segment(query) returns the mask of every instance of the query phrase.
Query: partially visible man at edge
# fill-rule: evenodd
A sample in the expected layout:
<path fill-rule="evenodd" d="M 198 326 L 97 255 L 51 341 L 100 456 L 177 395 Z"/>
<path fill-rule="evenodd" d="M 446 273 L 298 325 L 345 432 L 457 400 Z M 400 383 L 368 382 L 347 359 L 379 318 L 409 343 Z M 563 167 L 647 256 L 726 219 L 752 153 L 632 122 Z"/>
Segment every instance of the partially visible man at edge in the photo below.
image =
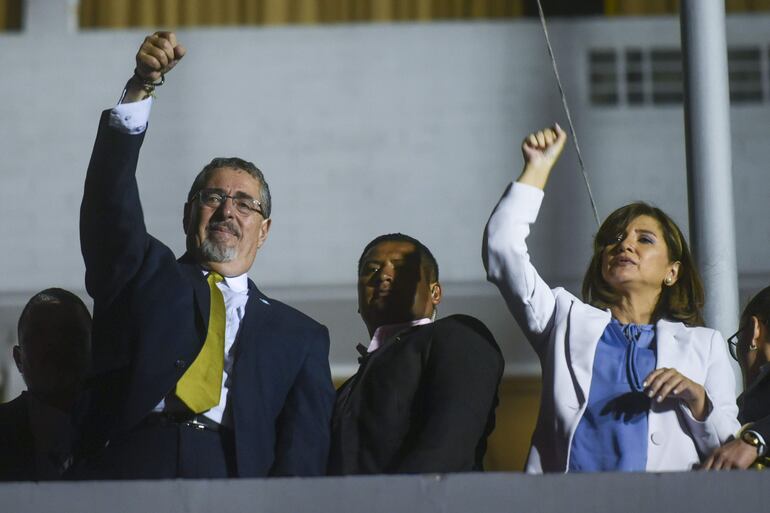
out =
<path fill-rule="evenodd" d="M 137 162 L 153 99 L 149 96 L 186 53 L 172 32 L 158 32 L 145 39 L 136 56 L 136 68 L 117 107 L 103 112 L 88 171 L 81 211 L 81 244 L 86 266 L 86 288 L 94 299 L 93 381 L 84 428 L 83 459 L 72 474 L 74 478 L 118 479 L 255 477 L 285 475 L 309 476 L 324 474 L 329 444 L 329 423 L 334 397 L 328 361 L 329 340 L 326 328 L 301 313 L 262 294 L 246 275 L 270 229 L 270 193 L 262 173 L 251 163 L 238 158 L 214 158 L 196 177 L 185 202 L 183 221 L 187 251 L 178 261 L 169 248 L 146 232 L 135 176 Z"/>
<path fill-rule="evenodd" d="M 481 321 L 466 315 L 454 315 L 434 321 L 442 295 L 437 262 L 427 247 L 414 238 L 401 234 L 388 234 L 376 238 L 365 247 L 358 264 L 358 309 L 372 339 L 367 347 L 359 346 L 360 366 L 356 374 L 339 388 L 333 417 L 329 472 L 333 475 L 352 474 L 462 472 L 482 470 L 487 438 L 494 428 L 499 384 L 505 363 L 492 335 Z"/>
<path fill-rule="evenodd" d="M 0 481 L 27 481 L 58 480 L 71 463 L 71 449 L 77 435 L 72 420 L 73 411 L 88 370 L 92 321 L 90 313 L 79 297 L 64 289 L 49 288 L 35 294 L 25 305 L 18 322 L 18 345 L 13 347 L 13 359 L 28 388 L 20 396 L 0 406 Z"/>

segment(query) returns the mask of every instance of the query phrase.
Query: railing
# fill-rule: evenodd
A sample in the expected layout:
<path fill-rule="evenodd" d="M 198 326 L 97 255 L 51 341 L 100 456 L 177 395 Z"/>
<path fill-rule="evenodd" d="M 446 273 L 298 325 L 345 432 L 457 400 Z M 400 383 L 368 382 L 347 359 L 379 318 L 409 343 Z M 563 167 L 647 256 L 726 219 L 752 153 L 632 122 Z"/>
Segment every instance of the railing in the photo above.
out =
<path fill-rule="evenodd" d="M 39 484 L 31 483 L 0 484 L 0 503 L 4 512 L 14 513 L 71 512 L 149 513 L 310 512 L 344 513 L 348 512 L 467 513 L 523 512 L 660 513 L 669 512 L 722 513 L 767 511 L 770 498 L 769 475 L 759 472 L 748 472 L 633 474 L 597 474 L 532 476 L 521 474 L 465 474 L 422 476 L 379 476 L 338 478 L 187 481 L 92 482 Z"/>

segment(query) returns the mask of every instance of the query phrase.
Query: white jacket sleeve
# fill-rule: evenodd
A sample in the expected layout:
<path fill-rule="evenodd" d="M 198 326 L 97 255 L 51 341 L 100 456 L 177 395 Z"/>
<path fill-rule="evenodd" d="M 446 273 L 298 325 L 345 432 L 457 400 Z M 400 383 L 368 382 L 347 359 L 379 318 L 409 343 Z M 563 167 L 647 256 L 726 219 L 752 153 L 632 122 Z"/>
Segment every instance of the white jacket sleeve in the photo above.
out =
<path fill-rule="evenodd" d="M 498 287 L 510 310 L 536 351 L 540 352 L 541 346 L 547 339 L 552 326 L 555 309 L 555 298 L 553 292 L 539 275 L 530 261 L 526 240 L 530 230 L 530 225 L 535 222 L 544 195 L 543 191 L 535 187 L 514 182 L 506 191 L 494 210 L 485 229 L 482 251 L 482 256 L 487 275 L 487 279 Z"/>
<path fill-rule="evenodd" d="M 704 457 L 708 456 L 731 436 L 736 434 L 740 427 L 737 417 L 738 411 L 735 396 L 736 384 L 735 375 L 730 364 L 726 342 L 718 331 L 714 330 L 710 342 L 707 373 L 704 387 L 709 404 L 710 410 L 707 416 L 703 421 L 699 421 L 694 418 L 686 404 L 682 403 L 683 416 L 700 453 Z"/>

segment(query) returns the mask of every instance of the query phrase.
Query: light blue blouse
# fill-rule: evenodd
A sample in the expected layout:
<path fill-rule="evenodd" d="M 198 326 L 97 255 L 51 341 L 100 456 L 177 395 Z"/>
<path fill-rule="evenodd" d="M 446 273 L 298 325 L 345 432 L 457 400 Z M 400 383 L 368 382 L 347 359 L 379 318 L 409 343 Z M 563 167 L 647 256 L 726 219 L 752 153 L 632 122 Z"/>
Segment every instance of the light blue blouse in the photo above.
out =
<path fill-rule="evenodd" d="M 648 413 L 651 401 L 644 393 L 642 384 L 646 376 L 656 368 L 655 334 L 654 325 L 621 324 L 613 318 L 599 340 L 594 358 L 592 378 L 586 410 L 578 425 L 572 441 L 568 471 L 583 472 L 614 471 L 645 471 L 647 458 Z"/>

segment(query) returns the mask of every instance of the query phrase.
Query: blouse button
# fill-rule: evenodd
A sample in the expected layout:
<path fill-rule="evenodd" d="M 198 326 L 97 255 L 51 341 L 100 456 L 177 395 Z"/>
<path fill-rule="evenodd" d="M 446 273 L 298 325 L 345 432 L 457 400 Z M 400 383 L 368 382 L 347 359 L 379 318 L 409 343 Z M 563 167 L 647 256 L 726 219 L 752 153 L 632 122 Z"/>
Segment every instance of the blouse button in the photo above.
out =
<path fill-rule="evenodd" d="M 659 446 L 663 444 L 665 440 L 665 436 L 664 433 L 660 432 L 653 432 L 650 437 L 651 440 L 654 445 L 658 445 Z"/>

